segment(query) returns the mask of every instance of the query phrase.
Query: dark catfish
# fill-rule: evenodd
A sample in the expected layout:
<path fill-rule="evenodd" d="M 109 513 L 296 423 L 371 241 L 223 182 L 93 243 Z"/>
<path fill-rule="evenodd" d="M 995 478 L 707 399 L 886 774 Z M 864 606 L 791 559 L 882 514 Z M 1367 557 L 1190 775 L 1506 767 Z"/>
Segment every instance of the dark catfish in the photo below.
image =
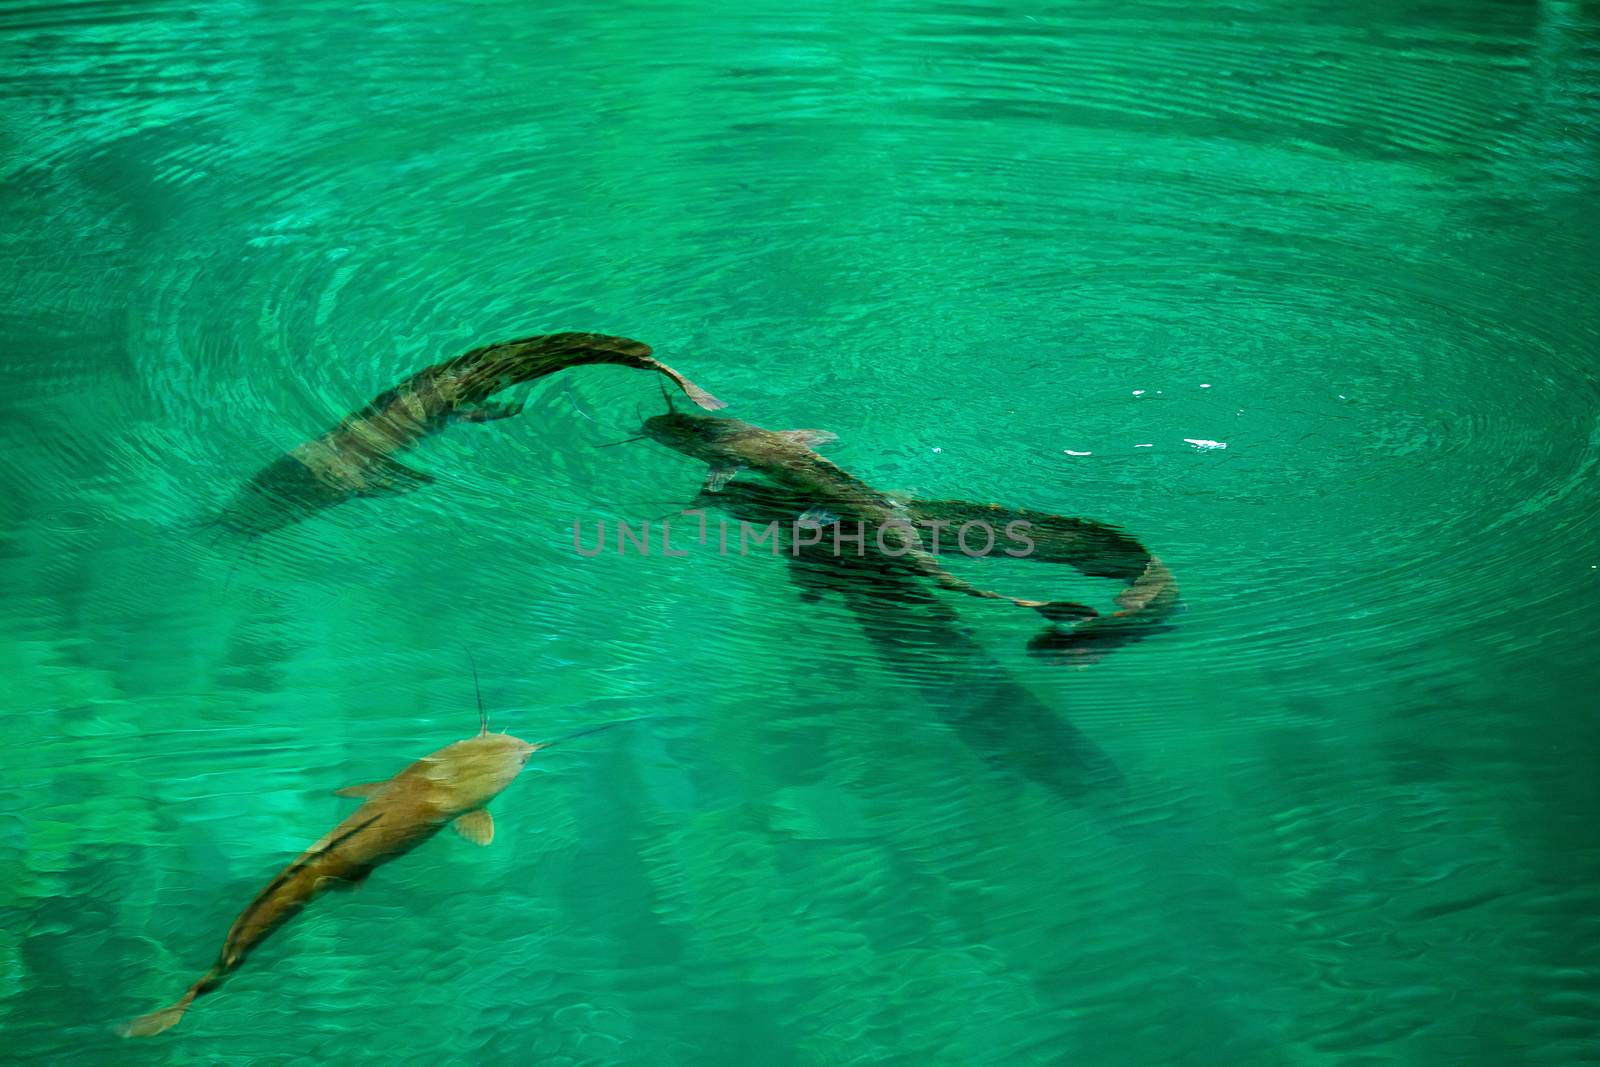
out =
<path fill-rule="evenodd" d="M 1030 653 L 1056 663 L 1088 664 L 1112 649 L 1164 631 L 1180 606 L 1178 587 L 1169 568 L 1132 536 L 1113 526 L 1096 521 L 994 504 L 978 504 L 966 501 L 910 499 L 904 507 L 914 521 L 955 525 L 977 520 L 1002 529 L 1015 522 L 1024 523 L 1033 547 L 1026 558 L 1038 562 L 1068 565 L 1087 575 L 1123 580 L 1127 585 L 1115 596 L 1118 609 L 1066 628 L 1050 628 L 1029 641 Z"/>
<path fill-rule="evenodd" d="M 903 559 L 944 588 L 980 598 L 1005 600 L 1038 611 L 1053 620 L 1094 617 L 1096 610 L 1076 602 L 1025 600 L 978 587 L 949 573 L 932 552 L 928 551 L 908 509 L 816 453 L 812 446 L 834 440 L 834 434 L 815 430 L 771 431 L 736 419 L 692 415 L 673 411 L 645 420 L 642 434 L 710 466 L 705 489 L 718 492 L 740 470 L 751 470 L 809 503 L 807 511 L 819 515 L 824 524 L 840 519 L 860 522 L 867 531 L 865 541 L 875 541 L 875 531 L 889 531 Z"/>
<path fill-rule="evenodd" d="M 523 409 L 520 403 L 495 402 L 490 398 L 509 387 L 582 365 L 611 364 L 652 371 L 672 380 L 695 404 L 713 411 L 725 405 L 672 368 L 652 358 L 649 345 L 623 337 L 571 332 L 537 336 L 480 347 L 412 374 L 322 435 L 295 448 L 253 475 L 215 522 L 234 533 L 256 536 L 300 521 L 318 511 L 353 498 L 401 494 L 434 482 L 432 476 L 400 462 L 396 457 L 424 438 L 457 421 L 484 422 L 515 416 Z"/>

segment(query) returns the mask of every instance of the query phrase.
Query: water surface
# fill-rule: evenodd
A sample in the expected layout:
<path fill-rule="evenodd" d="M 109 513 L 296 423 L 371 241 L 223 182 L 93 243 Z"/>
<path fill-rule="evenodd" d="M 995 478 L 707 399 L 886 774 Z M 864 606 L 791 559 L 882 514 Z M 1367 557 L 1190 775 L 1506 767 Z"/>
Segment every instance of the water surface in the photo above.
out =
<path fill-rule="evenodd" d="M 70 1063 L 1189 1064 L 1570 1064 L 1600 1060 L 1597 796 L 1600 472 L 1600 10 L 1590 3 L 934 4 L 840 5 L 327 4 L 9 4 L 0 14 L 0 340 L 0 700 L 0 1017 L 6 1058 Z M 704 470 L 647 442 L 606 450 L 662 404 L 647 375 L 596 367 L 537 384 L 520 419 L 452 429 L 409 457 L 439 484 L 404 499 L 353 503 L 244 549 L 198 528 L 254 470 L 414 370 L 484 342 L 566 328 L 636 336 L 761 425 L 834 430 L 833 460 L 885 490 L 1032 506 L 1122 524 L 1173 566 L 1188 605 L 1175 630 L 1073 671 L 1025 657 L 1031 614 L 938 594 L 962 623 L 943 643 L 872 631 L 840 596 L 810 604 L 772 558 L 576 556 L 571 522 L 656 517 L 694 496 Z M 168 1036 L 125 1045 L 109 1027 L 176 997 L 211 961 L 233 916 L 276 869 L 350 810 L 331 790 L 380 777 L 477 728 L 467 650 L 475 652 L 496 726 L 533 741 L 606 719 L 653 716 L 542 756 L 494 805 L 498 839 L 482 851 L 446 835 L 297 919 Z M 1011 591 L 1110 599 L 1111 584 L 990 561 L 966 569 Z"/>

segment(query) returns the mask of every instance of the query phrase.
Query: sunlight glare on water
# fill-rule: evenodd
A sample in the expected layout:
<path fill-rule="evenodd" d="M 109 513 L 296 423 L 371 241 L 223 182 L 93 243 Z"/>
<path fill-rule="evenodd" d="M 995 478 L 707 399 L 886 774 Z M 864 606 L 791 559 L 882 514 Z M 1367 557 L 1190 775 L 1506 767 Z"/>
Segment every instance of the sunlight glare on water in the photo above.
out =
<path fill-rule="evenodd" d="M 86 2 L 0 5 L 0 331 L 6 383 L 0 391 L 0 1060 L 37 1063 L 1202 1064 L 1570 1064 L 1600 1061 L 1600 702 L 1600 326 L 1600 8 L 1590 1 L 1480 2 L 687 5 Z M 346 502 L 252 541 L 209 524 L 257 471 L 419 369 L 490 342 L 568 329 L 635 337 L 760 427 L 833 431 L 826 457 L 891 499 L 995 503 L 1116 524 L 1167 563 L 1183 598 L 1164 631 L 1067 666 L 1028 655 L 1039 615 L 914 582 L 829 581 L 762 551 L 579 555 L 572 529 L 660 518 L 695 499 L 707 465 L 631 436 L 665 405 L 652 374 L 586 366 L 513 390 L 520 416 L 446 428 L 403 457 L 435 480 L 415 492 Z M 211 965 L 234 918 L 279 869 L 355 809 L 333 790 L 383 778 L 478 729 L 470 654 L 495 728 L 539 742 L 610 720 L 637 720 L 538 754 L 492 806 L 496 839 L 480 849 L 446 832 L 292 921 L 168 1034 L 127 1043 L 113 1027 L 173 1000 Z M 998 556 L 950 564 L 974 584 L 1113 611 L 1117 582 Z M 741 474 L 724 506 L 759 506 Z"/>

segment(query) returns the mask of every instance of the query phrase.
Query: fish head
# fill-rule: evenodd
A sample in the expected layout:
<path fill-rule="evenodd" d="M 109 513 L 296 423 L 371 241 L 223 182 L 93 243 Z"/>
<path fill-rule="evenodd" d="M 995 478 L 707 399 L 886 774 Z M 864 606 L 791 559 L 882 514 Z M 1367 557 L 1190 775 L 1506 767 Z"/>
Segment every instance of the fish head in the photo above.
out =
<path fill-rule="evenodd" d="M 451 791 L 453 807 L 469 810 L 483 805 L 512 783 L 522 771 L 531 755 L 541 747 L 504 733 L 482 733 L 475 737 L 458 742 L 438 752 L 433 758 L 432 777 Z"/>
<path fill-rule="evenodd" d="M 716 465 L 738 458 L 737 439 L 750 428 L 747 424 L 731 419 L 695 415 L 673 411 L 647 418 L 640 429 L 642 435 L 692 458 Z"/>

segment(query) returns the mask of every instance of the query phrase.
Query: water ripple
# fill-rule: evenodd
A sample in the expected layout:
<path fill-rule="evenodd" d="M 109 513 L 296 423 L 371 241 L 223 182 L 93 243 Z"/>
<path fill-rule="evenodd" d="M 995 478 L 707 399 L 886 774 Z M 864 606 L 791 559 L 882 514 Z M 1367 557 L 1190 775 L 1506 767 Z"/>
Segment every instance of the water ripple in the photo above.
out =
<path fill-rule="evenodd" d="M 381 776 L 477 727 L 466 651 L 477 657 L 496 728 L 546 738 L 612 718 L 642 721 L 552 753 L 497 803 L 494 849 L 434 840 L 276 938 L 160 1052 L 178 1063 L 346 1057 L 354 1042 L 391 1062 L 825 1062 L 1118 1063 L 1579 1062 L 1600 1041 L 1594 938 L 1594 610 L 1600 606 L 1600 336 L 1591 311 L 1600 166 L 1600 26 L 1585 5 L 1079 5 L 1014 9 L 975 3 L 703 11 L 675 0 L 617 12 L 493 2 L 423 11 L 378 4 L 13 3 L 0 12 L 0 174 L 7 388 L 0 392 L 0 665 L 8 706 L 0 811 L 0 1017 L 19 1056 L 126 1063 L 105 1027 L 193 980 L 263 878 L 346 812 L 331 789 Z M 533 386 L 517 419 L 449 428 L 406 456 L 437 482 L 402 498 L 355 501 L 248 545 L 203 527 L 255 471 L 418 369 L 487 342 L 562 328 L 636 336 L 761 426 L 837 431 L 829 459 L 888 493 L 1020 506 L 1118 524 L 1173 567 L 1187 608 L 1171 630 L 1072 671 L 1026 658 L 1034 614 L 935 593 L 955 621 L 838 597 L 802 601 L 786 561 L 694 546 L 685 558 L 573 552 L 572 524 L 656 519 L 695 497 L 704 469 L 630 435 L 662 402 L 647 375 L 588 367 Z M 1026 563 L 954 561 L 990 586 L 1110 606 L 1116 583 Z"/>

